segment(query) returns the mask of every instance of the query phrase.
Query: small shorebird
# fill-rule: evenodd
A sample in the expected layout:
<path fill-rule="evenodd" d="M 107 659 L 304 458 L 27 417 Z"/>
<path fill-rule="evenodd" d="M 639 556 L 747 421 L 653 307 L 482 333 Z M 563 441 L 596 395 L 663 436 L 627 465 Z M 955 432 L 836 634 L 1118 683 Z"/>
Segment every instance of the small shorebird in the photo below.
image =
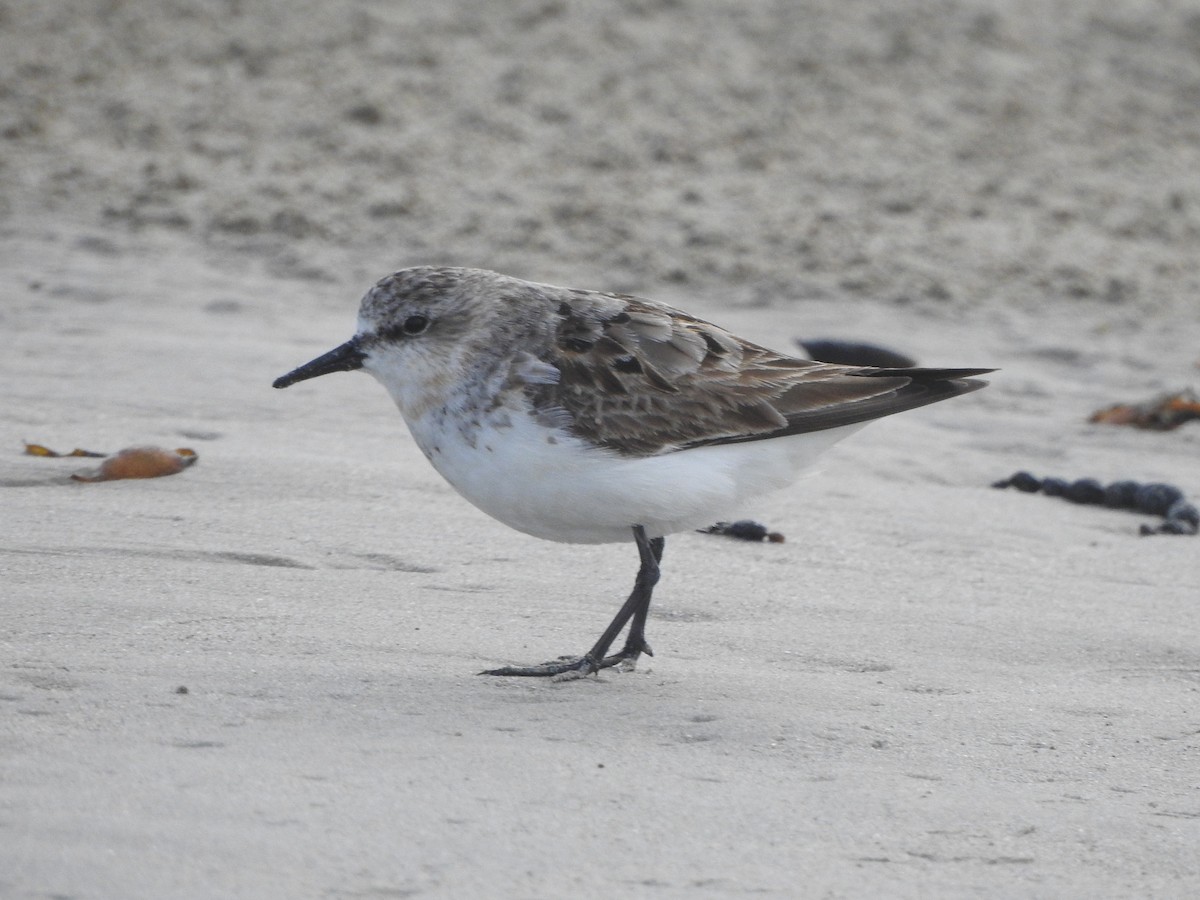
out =
<path fill-rule="evenodd" d="M 576 678 L 652 653 L 644 635 L 666 535 L 709 524 L 745 500 L 788 485 L 824 450 L 873 419 L 941 401 L 985 386 L 973 377 L 991 369 L 874 368 L 813 362 L 768 350 L 670 306 L 637 297 L 537 284 L 479 269 L 416 266 L 382 278 L 362 299 L 355 337 L 273 382 L 276 389 L 332 372 L 362 369 L 384 384 L 418 445 L 440 474 L 472 504 L 514 529 L 545 539 L 583 544 L 635 540 L 641 562 L 631 594 L 594 646 L 580 657 L 564 657 L 539 665 L 502 667 L 479 674 Z M 627 623 L 630 627 L 622 650 L 608 653 Z"/>

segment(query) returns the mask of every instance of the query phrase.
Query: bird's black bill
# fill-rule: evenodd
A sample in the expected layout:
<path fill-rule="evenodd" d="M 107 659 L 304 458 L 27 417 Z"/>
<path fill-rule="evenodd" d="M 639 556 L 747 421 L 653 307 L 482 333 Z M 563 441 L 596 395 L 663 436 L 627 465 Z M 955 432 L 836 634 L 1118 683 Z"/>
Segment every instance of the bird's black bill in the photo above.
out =
<path fill-rule="evenodd" d="M 336 372 L 357 370 L 363 366 L 364 354 L 360 348 L 358 338 L 356 337 L 323 355 L 297 368 L 273 382 L 273 387 L 279 389 L 284 388 L 301 381 Z"/>

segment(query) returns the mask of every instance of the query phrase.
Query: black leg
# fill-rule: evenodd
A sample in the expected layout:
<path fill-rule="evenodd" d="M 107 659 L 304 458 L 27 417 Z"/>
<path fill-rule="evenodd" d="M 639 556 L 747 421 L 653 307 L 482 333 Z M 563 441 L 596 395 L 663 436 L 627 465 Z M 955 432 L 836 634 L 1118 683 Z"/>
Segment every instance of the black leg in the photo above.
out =
<path fill-rule="evenodd" d="M 598 667 L 605 668 L 625 662 L 635 663 L 642 653 L 653 657 L 653 651 L 645 638 L 645 630 L 654 583 L 658 581 L 658 573 L 665 544 L 664 537 L 649 540 L 649 549 L 653 557 L 654 580 L 646 587 L 641 605 L 634 610 L 625 645 L 620 652 L 604 658 Z M 643 553 L 642 568 L 639 572 L 639 579 L 647 566 L 642 545 L 639 541 L 639 551 Z"/>
<path fill-rule="evenodd" d="M 647 539 L 643 526 L 633 526 L 634 538 L 639 551 L 640 565 L 632 592 L 604 632 L 584 657 L 567 657 L 534 666 L 520 667 L 504 667 L 479 673 L 489 675 L 578 678 L 618 664 L 627 660 L 635 661 L 641 653 L 653 654 L 643 635 L 653 590 L 660 576 L 659 566 L 665 543 L 663 538 Z M 624 648 L 616 654 L 606 656 L 613 642 L 631 619 L 630 631 Z"/>

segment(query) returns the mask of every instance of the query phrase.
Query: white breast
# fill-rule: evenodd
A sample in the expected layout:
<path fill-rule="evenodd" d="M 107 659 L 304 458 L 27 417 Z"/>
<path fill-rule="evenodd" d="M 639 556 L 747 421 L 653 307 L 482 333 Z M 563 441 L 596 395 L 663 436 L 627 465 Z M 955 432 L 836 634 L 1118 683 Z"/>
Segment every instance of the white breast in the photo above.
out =
<path fill-rule="evenodd" d="M 514 529 L 548 540 L 578 543 L 620 542 L 629 540 L 631 526 L 641 524 L 652 537 L 703 527 L 733 513 L 746 500 L 789 484 L 827 448 L 862 426 L 857 425 L 785 438 L 698 448 L 643 458 L 630 458 L 588 445 L 561 430 L 546 428 L 525 412 L 501 412 L 472 432 L 446 426 L 446 420 L 430 414 L 408 424 L 415 440 L 441 475 L 475 506 Z"/>

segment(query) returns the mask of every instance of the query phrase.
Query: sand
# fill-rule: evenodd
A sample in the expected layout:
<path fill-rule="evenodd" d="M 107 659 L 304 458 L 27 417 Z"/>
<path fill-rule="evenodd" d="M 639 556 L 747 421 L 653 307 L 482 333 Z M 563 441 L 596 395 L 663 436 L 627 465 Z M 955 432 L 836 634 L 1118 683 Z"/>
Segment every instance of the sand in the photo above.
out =
<path fill-rule="evenodd" d="M 0 897 L 21 898 L 679 897 L 1193 897 L 1200 891 L 1200 565 L 1195 537 L 1137 537 L 1146 517 L 988 487 L 1011 472 L 1171 481 L 1200 498 L 1200 424 L 1161 434 L 1086 423 L 1093 409 L 1197 384 L 1200 355 L 1200 18 L 1186 2 L 867 4 L 682 2 L 124 4 L 84 1 L 0 6 L 0 596 Z M 350 336 L 359 295 L 388 270 L 425 262 L 487 266 L 534 279 L 653 295 L 780 349 L 802 336 L 881 341 L 930 365 L 1000 366 L 986 391 L 874 424 L 829 453 L 820 473 L 743 511 L 787 535 L 786 544 L 749 544 L 691 533 L 669 539 L 648 636 L 657 654 L 637 671 L 567 684 L 476 677 L 478 669 L 583 651 L 613 615 L 637 568 L 633 545 L 575 546 L 533 541 L 477 513 L 429 469 L 379 385 L 355 373 L 272 391 L 272 379 Z M 22 441 L 106 451 L 144 444 L 193 448 L 200 461 L 169 478 L 84 484 L 68 478 L 95 461 L 25 457 Z"/>

